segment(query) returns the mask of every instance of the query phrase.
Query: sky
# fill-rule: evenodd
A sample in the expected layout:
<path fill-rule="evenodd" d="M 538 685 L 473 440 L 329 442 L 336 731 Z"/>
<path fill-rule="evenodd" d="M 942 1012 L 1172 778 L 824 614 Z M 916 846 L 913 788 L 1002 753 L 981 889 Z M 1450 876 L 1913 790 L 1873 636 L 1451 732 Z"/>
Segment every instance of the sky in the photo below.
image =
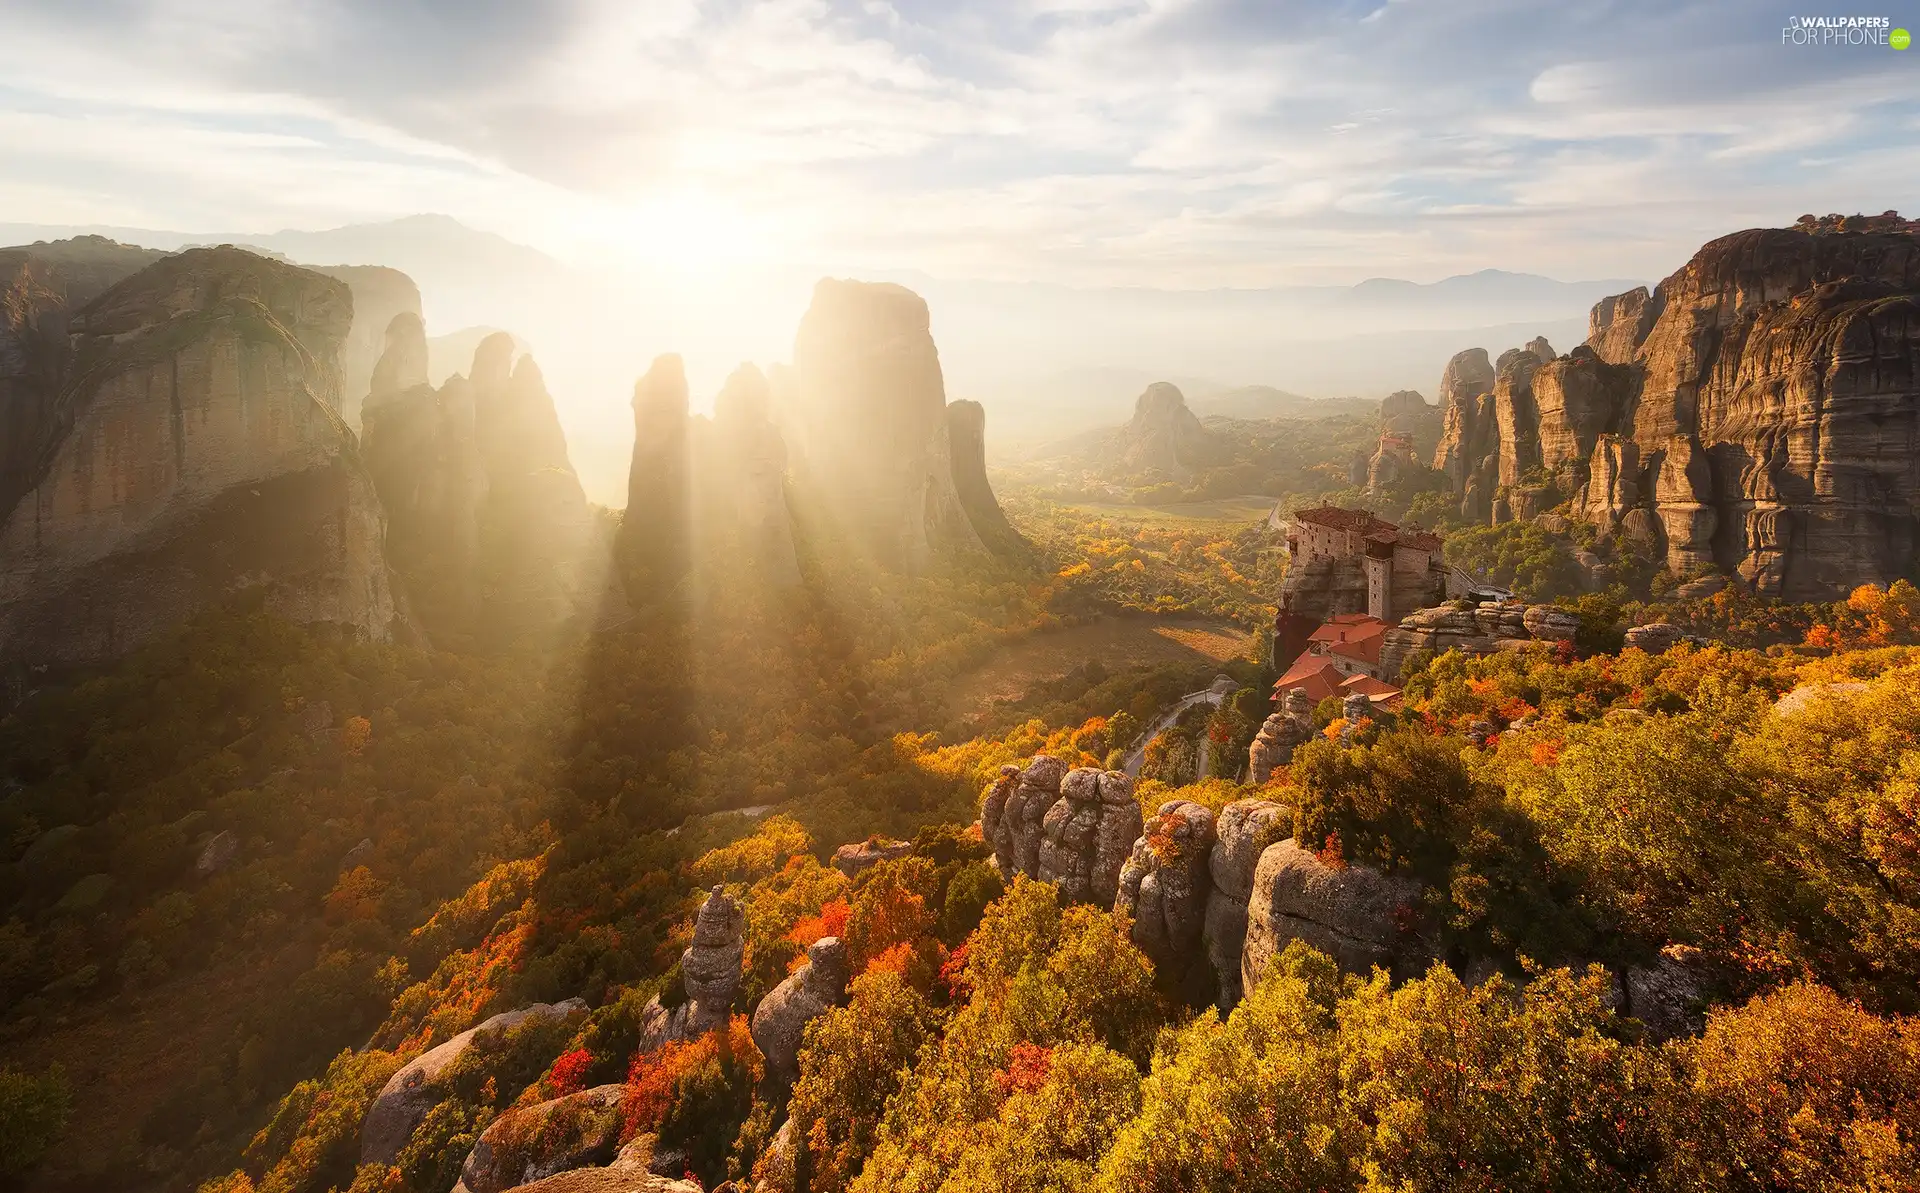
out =
<path fill-rule="evenodd" d="M 1920 207 L 1920 47 L 1782 45 L 1793 8 L 1749 2 L 1500 3 L 1489 0 L 1139 0 L 903 0 L 698 3 L 693 0 L 191 0 L 0 0 L 0 221 L 270 232 L 442 212 L 573 262 L 669 267 L 682 277 L 776 264 L 838 272 L 919 270 L 938 277 L 1183 289 L 1436 278 L 1491 267 L 1575 278 L 1664 276 L 1714 234 L 1818 212 Z M 1920 0 L 1859 11 L 1920 32 Z"/>

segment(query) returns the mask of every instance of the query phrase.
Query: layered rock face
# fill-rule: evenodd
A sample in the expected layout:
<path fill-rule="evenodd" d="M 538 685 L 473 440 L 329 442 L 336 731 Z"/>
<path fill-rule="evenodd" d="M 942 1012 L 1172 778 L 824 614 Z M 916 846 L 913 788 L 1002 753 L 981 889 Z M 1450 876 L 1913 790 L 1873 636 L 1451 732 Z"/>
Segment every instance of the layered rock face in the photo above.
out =
<path fill-rule="evenodd" d="M 994 849 L 996 862 L 1009 880 L 1018 873 L 1058 883 L 1066 900 L 1112 907 L 1122 869 L 1141 833 L 1143 818 L 1134 797 L 1132 779 L 1123 772 L 1081 768 L 1069 770 L 1062 760 L 1038 754 L 1025 769 L 1007 767 L 985 797 L 982 810 L 983 837 Z"/>
<path fill-rule="evenodd" d="M 948 430 L 955 488 L 961 505 L 975 533 L 990 551 L 1004 556 L 1018 556 L 1025 553 L 1027 543 L 1007 519 L 998 505 L 986 473 L 985 458 L 985 410 L 978 402 L 957 399 L 947 405 Z"/>
<path fill-rule="evenodd" d="M 1242 961 L 1242 987 L 1254 985 L 1291 940 L 1298 939 L 1333 958 L 1344 970 L 1365 974 L 1376 964 L 1403 978 L 1422 971 L 1435 952 L 1432 942 L 1417 931 L 1418 884 L 1359 866 L 1331 867 L 1290 839 L 1269 846 L 1261 855 L 1254 875 Z"/>
<path fill-rule="evenodd" d="M 1208 859 L 1212 887 L 1207 896 L 1203 934 L 1206 954 L 1218 986 L 1218 1004 L 1224 1013 L 1238 1003 L 1243 993 L 1242 958 L 1247 932 L 1249 903 L 1260 858 L 1269 845 L 1290 835 L 1294 816 L 1289 808 L 1275 802 L 1251 799 L 1233 802 L 1221 811 L 1216 828 L 1216 842 Z"/>
<path fill-rule="evenodd" d="M 1580 624 L 1576 615 L 1549 606 L 1507 602 L 1464 608 L 1441 606 L 1418 610 L 1386 633 L 1381 650 L 1382 674 L 1397 676 L 1407 656 L 1416 651 L 1429 651 L 1437 655 L 1453 650 L 1472 655 L 1486 655 L 1502 650 L 1523 649 L 1537 642 L 1556 643 L 1573 640 Z"/>
<path fill-rule="evenodd" d="M 63 320 L 47 303 L 31 314 L 32 331 L 10 333 L 16 346 L 31 338 L 37 369 L 9 367 L 9 403 L 28 402 L 35 411 L 7 422 L 32 428 L 37 448 L 20 468 L 11 449 L 3 491 L 16 495 L 0 512 L 0 653 L 26 663 L 98 659 L 120 654 L 240 589 L 259 591 L 267 610 L 296 621 L 331 621 L 385 638 L 396 618 L 382 553 L 385 519 L 350 433 L 338 416 L 339 350 L 352 318 L 350 296 L 342 283 L 233 248 L 194 250 L 161 259 L 118 283 Z"/>
<path fill-rule="evenodd" d="M 1209 865 L 1216 841 L 1214 817 L 1206 807 L 1190 801 L 1174 800 L 1162 804 L 1139 837 L 1119 875 L 1114 907 L 1132 917 L 1131 938 L 1164 977 L 1176 982 L 1197 960 L 1212 884 Z"/>
<path fill-rule="evenodd" d="M 71 401 L 61 401 L 60 389 L 72 363 L 73 344 L 67 330 L 72 316 L 111 286 L 162 257 L 162 253 L 93 236 L 0 250 L 0 514 L 12 507 L 33 482 L 42 457 L 69 431 L 74 411 Z"/>
<path fill-rule="evenodd" d="M 342 377 L 340 413 L 351 427 L 362 427 L 361 411 L 366 398 L 375 389 L 374 368 L 389 349 L 388 331 L 396 318 L 406 314 L 418 319 L 423 315 L 420 291 L 414 281 L 404 272 L 383 266 L 339 265 L 313 268 L 317 272 L 348 284 L 353 302 L 353 320 L 339 356 Z M 423 345 L 419 383 L 427 381 Z"/>
<path fill-rule="evenodd" d="M 1255 786 L 1265 785 L 1276 769 L 1289 764 L 1294 750 L 1312 737 L 1314 705 L 1311 697 L 1301 688 L 1290 688 L 1285 695 L 1282 708 L 1266 718 L 1249 747 L 1249 782 Z"/>
<path fill-rule="evenodd" d="M 1198 467 L 1207 463 L 1212 454 L 1212 438 L 1189 408 L 1181 391 L 1171 383 L 1155 382 L 1137 397 L 1134 413 L 1125 433 L 1124 461 L 1131 467 L 1163 473 L 1176 478 L 1186 478 Z"/>
<path fill-rule="evenodd" d="M 1889 582 L 1909 569 L 1920 525 L 1920 277 L 1920 235 L 1899 220 L 1882 220 L 1862 230 L 1816 223 L 1790 229 L 1744 231 L 1712 242 L 1652 292 L 1638 289 L 1595 306 L 1586 346 L 1539 368 L 1530 381 L 1532 414 L 1517 401 L 1503 422 L 1488 398 L 1463 398 L 1451 408 L 1440 450 L 1464 514 L 1493 521 L 1533 516 L 1542 502 L 1568 500 L 1578 517 L 1647 539 L 1676 572 L 1717 569 L 1737 576 L 1759 593 L 1796 600 L 1829 599 L 1865 582 Z"/>
<path fill-rule="evenodd" d="M 944 382 L 924 300 L 898 285 L 827 279 L 820 281 L 798 331 L 794 350 L 795 418 L 803 430 L 802 449 L 808 481 L 844 528 L 883 563 L 910 568 L 920 566 L 938 549 L 982 546 L 956 488 Z"/>
<path fill-rule="evenodd" d="M 362 415 L 364 452 L 389 519 L 388 553 L 424 626 L 433 637 L 455 641 L 476 632 L 495 639 L 548 628 L 587 608 L 602 570 L 583 492 L 570 464 L 565 439 L 539 370 L 530 356 L 513 363 L 513 341 L 505 332 L 487 337 L 476 351 L 470 377 L 455 374 L 437 389 L 428 383 L 427 342 L 419 316 L 404 311 L 389 322 L 385 349 L 373 370 Z"/>

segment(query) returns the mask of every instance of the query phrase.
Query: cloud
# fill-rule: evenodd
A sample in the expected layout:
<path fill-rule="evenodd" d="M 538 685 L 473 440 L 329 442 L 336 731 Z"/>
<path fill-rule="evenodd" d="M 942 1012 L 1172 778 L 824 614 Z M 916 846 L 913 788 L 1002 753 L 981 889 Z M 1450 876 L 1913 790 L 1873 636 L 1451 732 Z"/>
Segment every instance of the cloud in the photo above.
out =
<path fill-rule="evenodd" d="M 211 228 L 320 224 L 436 210 L 572 255 L 597 255 L 612 240 L 641 255 L 673 240 L 676 220 L 789 260 L 839 268 L 916 268 L 949 275 L 1188 286 L 1339 280 L 1382 274 L 1430 278 L 1491 265 L 1581 276 L 1665 273 L 1707 235 L 1812 210 L 1885 209 L 1920 183 L 1920 168 L 1885 150 L 1920 98 L 1920 64 L 1887 50 L 1779 46 L 1785 16 L 1736 0 L 1539 5 L 1501 1 L 1328 3 L 1297 0 L 881 0 L 434 2 L 427 0 L 84 0 L 59 6 L 0 0 L 11 49 L 0 101 L 0 220 L 71 222 L 81 217 Z"/>

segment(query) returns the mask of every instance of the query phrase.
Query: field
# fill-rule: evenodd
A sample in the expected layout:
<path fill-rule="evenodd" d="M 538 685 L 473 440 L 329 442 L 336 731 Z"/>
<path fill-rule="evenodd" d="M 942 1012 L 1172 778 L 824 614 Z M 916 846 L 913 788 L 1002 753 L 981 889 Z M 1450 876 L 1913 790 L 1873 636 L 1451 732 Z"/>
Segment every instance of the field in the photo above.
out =
<path fill-rule="evenodd" d="M 997 701 L 1020 699 L 1038 682 L 1056 678 L 1095 658 L 1111 672 L 1138 665 L 1218 663 L 1255 654 L 1252 638 L 1244 629 L 1224 621 L 1109 618 L 1087 625 L 1031 635 L 1000 647 L 983 665 L 953 680 L 949 709 L 963 716 L 987 710 Z"/>
<path fill-rule="evenodd" d="M 1079 503 L 1063 507 L 1096 518 L 1152 525 L 1168 528 L 1196 528 L 1203 525 L 1237 529 L 1266 519 L 1272 511 L 1275 499 L 1257 494 L 1195 502 L 1176 502 L 1153 505 L 1139 505 L 1128 503 Z"/>

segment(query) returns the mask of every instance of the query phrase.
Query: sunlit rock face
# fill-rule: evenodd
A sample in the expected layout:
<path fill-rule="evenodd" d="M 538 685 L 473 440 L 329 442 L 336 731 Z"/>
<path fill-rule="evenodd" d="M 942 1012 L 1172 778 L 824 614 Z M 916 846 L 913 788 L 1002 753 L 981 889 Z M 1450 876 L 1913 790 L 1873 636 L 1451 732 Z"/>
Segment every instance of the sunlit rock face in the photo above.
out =
<path fill-rule="evenodd" d="M 635 440 L 630 472 L 628 501 L 620 533 L 618 555 L 628 598 L 638 605 L 665 597 L 680 581 L 690 566 L 692 505 L 692 463 L 687 385 L 681 358 L 671 354 L 658 357 L 633 389 Z"/>
<path fill-rule="evenodd" d="M 1154 382 L 1136 398 L 1134 413 L 1126 430 L 1125 460 L 1130 466 L 1184 479 L 1210 459 L 1213 446 L 1210 436 L 1188 406 L 1181 391 L 1170 382 Z"/>
<path fill-rule="evenodd" d="M 390 322 L 386 349 L 373 371 L 363 416 L 365 453 L 390 520 L 387 552 L 428 635 L 443 642 L 496 641 L 549 630 L 580 614 L 592 615 L 602 569 L 585 496 L 569 461 L 567 443 L 538 367 L 529 355 L 514 361 L 514 343 L 505 332 L 489 336 L 477 347 L 470 378 L 456 374 L 437 390 L 427 383 L 427 343 L 418 317 L 404 311 Z"/>
<path fill-rule="evenodd" d="M 985 410 L 979 403 L 968 400 L 956 400 L 947 406 L 949 440 L 953 463 L 953 479 L 960 502 L 974 531 L 989 550 L 1001 555 L 1016 556 L 1024 553 L 1028 544 L 1007 519 L 997 502 L 986 473 L 985 454 Z"/>
<path fill-rule="evenodd" d="M 343 283 L 228 246 L 165 256 L 68 314 L 48 306 L 9 333 L 10 352 L 40 362 L 40 370 L 9 367 L 8 405 L 28 403 L 36 451 L 29 460 L 8 460 L 0 533 L 0 654 L 25 662 L 101 659 L 123 653 L 231 594 L 252 590 L 269 610 L 294 620 L 338 622 L 375 637 L 387 636 L 396 616 L 382 553 L 383 513 L 348 429 L 338 416 L 339 351 L 351 321 L 351 298 Z"/>
<path fill-rule="evenodd" d="M 390 320 L 384 353 L 371 374 L 370 390 L 362 411 L 362 452 L 388 518 L 387 553 L 415 616 L 430 637 L 447 644 L 474 632 L 479 609 L 477 578 L 480 514 L 488 485 L 477 447 L 472 390 L 465 378 L 456 374 L 437 390 L 427 383 L 425 330 L 417 316 L 404 311 Z"/>
<path fill-rule="evenodd" d="M 62 401 L 61 386 L 73 360 L 73 344 L 67 330 L 74 314 L 113 285 L 164 256 L 160 252 L 92 236 L 0 250 L 0 513 L 10 509 L 38 480 L 41 461 L 71 426 L 72 401 Z"/>
<path fill-rule="evenodd" d="M 955 487 L 944 383 L 925 302 L 910 290 L 891 284 L 828 279 L 819 282 L 799 329 L 794 350 L 795 420 L 802 430 L 803 476 L 853 541 L 885 564 L 909 568 L 924 564 L 935 550 L 981 546 Z"/>
<path fill-rule="evenodd" d="M 1514 400 L 1500 407 L 1501 387 L 1487 397 L 1454 401 L 1437 455 L 1468 517 L 1492 521 L 1533 516 L 1551 502 L 1566 501 L 1578 517 L 1649 541 L 1675 572 L 1715 569 L 1736 576 L 1759 593 L 1799 600 L 1828 599 L 1864 582 L 1887 582 L 1909 571 L 1920 523 L 1920 233 L 1896 219 L 1853 228 L 1821 227 L 1745 231 L 1711 242 L 1651 292 L 1635 290 L 1595 305 L 1587 344 L 1536 369 L 1528 380 L 1531 413 L 1519 399 L 1518 371 L 1499 379 Z"/>
<path fill-rule="evenodd" d="M 340 353 L 341 382 L 339 411 L 350 426 L 362 428 L 362 407 L 369 394 L 377 387 L 372 371 L 389 349 L 388 331 L 396 317 L 407 314 L 418 320 L 422 314 L 421 294 L 415 282 L 404 272 L 384 266 L 362 265 L 339 265 L 314 268 L 316 272 L 346 283 L 353 299 L 353 319 Z M 423 354 L 419 382 L 427 381 Z"/>
<path fill-rule="evenodd" d="M 796 585 L 800 579 L 786 490 L 788 451 L 783 435 L 770 416 L 770 388 L 764 373 L 749 362 L 734 370 L 715 399 L 711 438 L 700 464 L 709 511 L 708 520 L 737 543 L 752 569 L 774 586 Z"/>

